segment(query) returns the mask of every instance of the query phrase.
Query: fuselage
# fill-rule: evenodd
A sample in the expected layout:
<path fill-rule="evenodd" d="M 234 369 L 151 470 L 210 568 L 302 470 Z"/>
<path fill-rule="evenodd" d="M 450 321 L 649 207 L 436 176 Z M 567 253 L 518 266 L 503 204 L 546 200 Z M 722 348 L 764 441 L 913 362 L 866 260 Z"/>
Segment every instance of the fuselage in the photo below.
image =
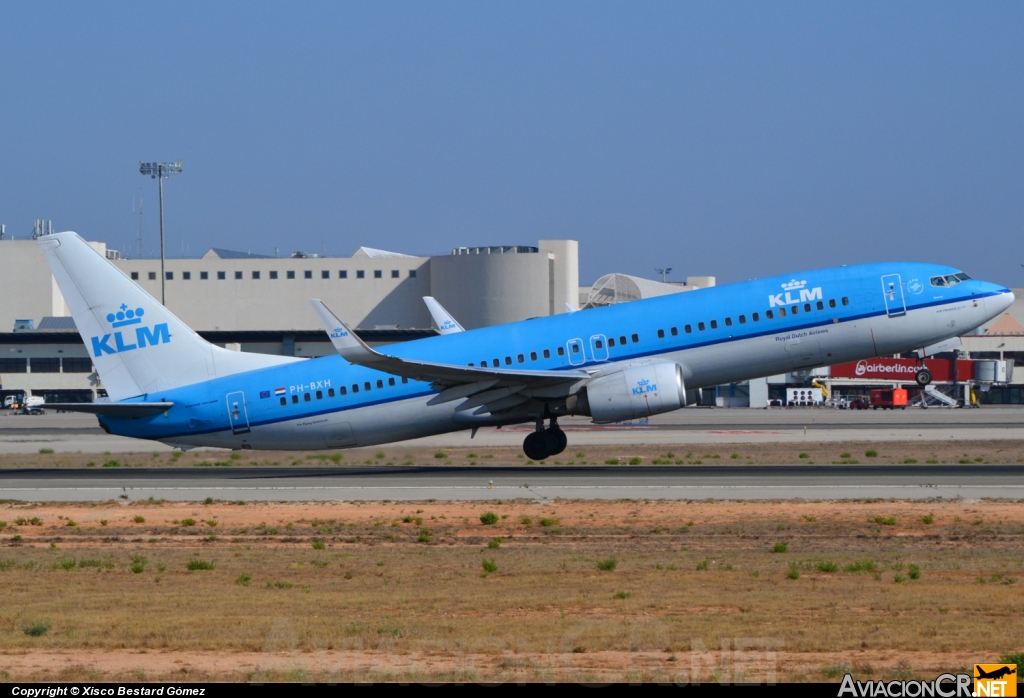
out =
<path fill-rule="evenodd" d="M 802 369 L 912 350 L 969 332 L 1007 308 L 1014 298 L 1003 286 L 971 279 L 951 267 L 918 263 L 891 263 L 848 266 L 790 274 L 391 345 L 385 351 L 393 356 L 437 363 L 522 369 L 609 371 L 619 364 L 665 360 L 680 364 L 687 388 L 701 388 Z M 456 411 L 457 403 L 426 405 L 437 392 L 430 384 L 393 376 L 330 356 L 252 371 L 139 397 L 138 401 L 173 401 L 174 407 L 154 417 L 132 419 L 101 416 L 101 423 L 112 433 L 187 446 L 268 449 L 313 449 L 371 445 L 509 421 L 486 414 L 476 415 Z"/>

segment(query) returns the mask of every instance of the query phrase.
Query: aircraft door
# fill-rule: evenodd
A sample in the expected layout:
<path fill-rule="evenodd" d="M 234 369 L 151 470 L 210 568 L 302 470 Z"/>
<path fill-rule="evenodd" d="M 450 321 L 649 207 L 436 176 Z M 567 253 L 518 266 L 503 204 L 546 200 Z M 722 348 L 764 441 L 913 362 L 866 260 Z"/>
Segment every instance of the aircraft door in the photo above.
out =
<path fill-rule="evenodd" d="M 579 365 L 585 362 L 586 359 L 583 347 L 583 342 L 579 339 L 572 339 L 567 342 L 566 347 L 569 361 L 571 365 Z"/>
<path fill-rule="evenodd" d="M 591 355 L 594 361 L 607 361 L 608 359 L 607 338 L 603 335 L 599 334 L 591 337 L 590 342 Z"/>
<path fill-rule="evenodd" d="M 226 398 L 228 411 L 229 420 L 233 434 L 242 434 L 250 432 L 249 424 L 244 394 L 241 390 L 227 394 Z"/>
<path fill-rule="evenodd" d="M 899 274 L 889 274 L 881 277 L 884 300 L 888 317 L 898 317 L 906 314 L 906 307 L 904 294 L 900 276 Z"/>

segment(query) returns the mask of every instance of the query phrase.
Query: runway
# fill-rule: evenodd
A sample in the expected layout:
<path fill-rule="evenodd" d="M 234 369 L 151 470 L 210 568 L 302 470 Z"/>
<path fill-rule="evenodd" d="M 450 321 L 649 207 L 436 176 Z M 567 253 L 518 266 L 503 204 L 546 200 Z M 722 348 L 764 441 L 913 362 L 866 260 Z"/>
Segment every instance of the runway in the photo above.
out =
<path fill-rule="evenodd" d="M 102 470 L 67 469 L 0 470 L 0 499 L 27 501 L 91 501 L 155 499 L 196 501 L 211 497 L 217 500 L 272 501 L 488 500 L 501 499 L 669 499 L 673 500 L 834 499 L 1024 498 L 1024 465 L 828 466 L 737 466 L 414 467 L 293 467 L 161 468 Z"/>
<path fill-rule="evenodd" d="M 646 444 L 666 446 L 811 442 L 870 441 L 878 442 L 1008 440 L 1024 438 L 1024 411 L 1018 405 L 977 409 L 913 409 L 894 411 L 855 411 L 824 409 L 733 409 L 689 408 L 641 421 L 612 425 L 593 425 L 588 418 L 564 418 L 560 421 L 573 446 L 624 444 Z M 47 448 L 59 453 L 123 453 L 170 452 L 173 448 L 161 443 L 104 434 L 93 415 L 48 413 L 42 416 L 0 416 L 0 454 L 31 454 Z M 502 428 L 481 428 L 474 438 L 468 430 L 393 444 L 434 448 L 458 448 L 519 447 L 530 425 Z"/>

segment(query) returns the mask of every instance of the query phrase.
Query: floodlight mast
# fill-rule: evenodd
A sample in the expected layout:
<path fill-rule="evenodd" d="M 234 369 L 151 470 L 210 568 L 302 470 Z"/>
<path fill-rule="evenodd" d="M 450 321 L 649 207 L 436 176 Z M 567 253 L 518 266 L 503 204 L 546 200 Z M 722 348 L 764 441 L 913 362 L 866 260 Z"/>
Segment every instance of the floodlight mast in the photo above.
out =
<path fill-rule="evenodd" d="M 166 306 L 165 291 L 165 283 L 166 279 L 165 264 L 164 212 L 163 203 L 163 180 L 173 174 L 182 173 L 182 161 L 180 160 L 175 163 L 140 162 L 140 173 L 158 179 L 159 199 L 160 243 L 161 265 L 160 269 L 161 291 L 161 303 Z"/>
<path fill-rule="evenodd" d="M 667 275 L 671 273 L 673 270 L 670 266 L 665 268 L 655 268 L 656 273 L 661 274 L 662 276 L 663 283 L 666 283 L 666 279 Z"/>

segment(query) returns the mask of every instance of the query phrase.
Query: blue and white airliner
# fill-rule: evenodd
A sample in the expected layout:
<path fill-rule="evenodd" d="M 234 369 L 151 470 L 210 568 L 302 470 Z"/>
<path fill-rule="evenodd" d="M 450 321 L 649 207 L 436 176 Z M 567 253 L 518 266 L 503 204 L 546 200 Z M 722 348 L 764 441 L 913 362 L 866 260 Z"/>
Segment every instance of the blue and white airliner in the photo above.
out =
<path fill-rule="evenodd" d="M 49 406 L 96 413 L 102 427 L 112 434 L 156 440 L 181 448 L 204 446 L 238 449 L 330 449 L 372 445 L 485 426 L 535 423 L 523 446 L 527 456 L 538 461 L 565 450 L 568 441 L 556 420 L 565 415 L 589 415 L 595 423 L 610 423 L 672 411 L 688 405 L 697 389 L 796 370 L 910 351 L 963 335 L 1009 308 L 1014 295 L 1004 286 L 972 279 L 958 269 L 925 263 L 879 263 L 801 272 L 469 331 L 455 325 L 445 334 L 373 350 L 316 298 L 311 301 L 339 355 L 309 359 L 229 351 L 206 342 L 72 231 L 44 236 L 38 240 L 107 392 L 108 401 Z M 930 377 L 922 370 L 917 381 L 927 383 Z"/>

